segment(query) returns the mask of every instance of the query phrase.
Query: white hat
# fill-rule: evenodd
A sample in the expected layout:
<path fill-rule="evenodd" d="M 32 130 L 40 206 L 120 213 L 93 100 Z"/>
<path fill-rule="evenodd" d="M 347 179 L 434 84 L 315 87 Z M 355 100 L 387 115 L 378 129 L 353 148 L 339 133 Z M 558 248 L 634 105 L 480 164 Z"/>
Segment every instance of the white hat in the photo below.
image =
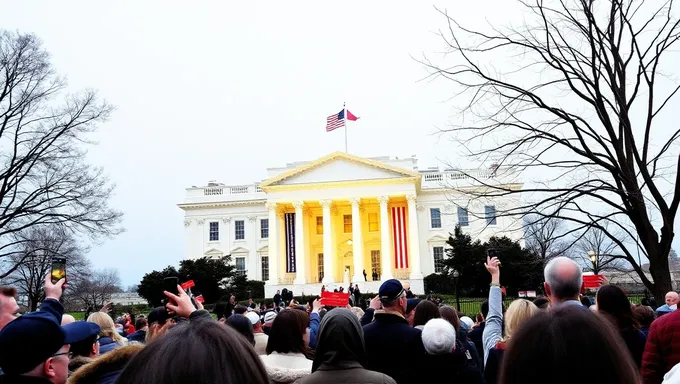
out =
<path fill-rule="evenodd" d="M 468 330 L 472 328 L 474 324 L 473 320 L 469 317 L 468 316 L 464 316 L 460 318 L 461 322 L 465 324 Z"/>
<path fill-rule="evenodd" d="M 446 320 L 438 318 L 429 320 L 422 329 L 422 339 L 424 347 L 428 354 L 433 355 L 438 355 L 450 353 L 454 350 L 456 339 L 456 332 L 453 326 Z"/>
<path fill-rule="evenodd" d="M 270 311 L 265 314 L 264 319 L 265 322 L 270 322 L 274 320 L 277 315 L 276 312 Z"/>
<path fill-rule="evenodd" d="M 248 318 L 253 325 L 257 324 L 258 321 L 260 321 L 260 318 L 258 314 L 254 312 L 248 312 L 245 316 Z"/>

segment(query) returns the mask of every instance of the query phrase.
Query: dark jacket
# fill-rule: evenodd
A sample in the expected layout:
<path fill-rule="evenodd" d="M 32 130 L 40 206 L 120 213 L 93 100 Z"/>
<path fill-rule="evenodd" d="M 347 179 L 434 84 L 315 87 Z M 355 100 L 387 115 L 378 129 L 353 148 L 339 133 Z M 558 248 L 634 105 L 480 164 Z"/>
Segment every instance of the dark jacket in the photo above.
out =
<path fill-rule="evenodd" d="M 326 314 L 320 325 L 315 356 L 312 367 L 312 374 L 300 380 L 301 384 L 365 383 L 396 384 L 394 380 L 385 374 L 365 369 L 367 358 L 364 342 L 363 331 L 356 316 L 349 310 L 342 308 L 336 308 Z"/>
<path fill-rule="evenodd" d="M 506 344 L 499 342 L 495 347 L 489 350 L 488 358 L 486 364 L 484 368 L 484 379 L 487 384 L 496 384 L 499 380 L 500 376 L 500 372 L 501 366 Z"/>
<path fill-rule="evenodd" d="M 464 353 L 454 351 L 453 353 L 438 355 L 426 355 L 424 368 L 419 372 L 421 383 L 435 383 L 439 384 L 450 383 L 479 384 L 484 383 L 481 372 L 474 366 L 467 364 L 467 359 Z"/>
<path fill-rule="evenodd" d="M 479 372 L 483 374 L 483 367 L 482 362 L 483 358 L 480 358 L 478 351 L 474 343 L 468 339 L 468 335 L 465 329 L 461 328 L 457 334 L 456 347 L 457 351 L 459 351 L 463 354 L 465 354 L 468 365 L 474 365 Z"/>
<path fill-rule="evenodd" d="M 468 334 L 469 340 L 473 342 L 479 354 L 479 356 L 483 363 L 484 352 L 483 343 L 483 332 L 485 328 L 485 322 L 481 322 L 477 327 L 473 327 L 471 331 Z"/>
<path fill-rule="evenodd" d="M 619 332 L 626 345 L 633 360 L 636 364 L 639 369 L 642 364 L 642 358 L 645 347 L 646 337 L 643 332 L 636 329 L 632 329 L 628 331 L 623 331 Z"/>
<path fill-rule="evenodd" d="M 364 314 L 360 320 L 360 324 L 363 326 L 370 324 L 373 321 L 375 309 L 371 308 L 367 308 Z"/>
<path fill-rule="evenodd" d="M 128 341 L 133 342 L 145 343 L 146 334 L 147 332 L 143 330 L 137 330 L 136 332 L 132 334 L 127 337 Z"/>
<path fill-rule="evenodd" d="M 422 383 L 421 371 L 413 367 L 420 367 L 425 354 L 421 336 L 421 330 L 411 327 L 402 315 L 394 312 L 379 310 L 374 313 L 374 321 L 363 327 L 367 356 L 367 364 L 364 368 L 384 373 L 391 377 L 399 384 Z"/>
<path fill-rule="evenodd" d="M 0 375 L 0 384 L 51 384 L 51 381 L 45 378 L 33 377 L 18 375 Z"/>
<path fill-rule="evenodd" d="M 99 341 L 100 347 L 100 354 L 104 354 L 112 351 L 117 348 L 121 347 L 123 345 L 116 343 L 111 337 L 103 336 L 105 337 L 100 337 Z"/>
<path fill-rule="evenodd" d="M 663 375 L 680 362 L 680 309 L 676 311 L 657 319 L 651 324 L 642 359 L 642 371 L 643 379 L 645 384 L 655 384 L 663 382 Z"/>
<path fill-rule="evenodd" d="M 110 384 L 115 381 L 125 366 L 144 346 L 140 344 L 133 344 L 118 348 L 104 355 L 99 356 L 91 362 L 84 365 L 74 372 L 69 379 L 69 384 Z"/>

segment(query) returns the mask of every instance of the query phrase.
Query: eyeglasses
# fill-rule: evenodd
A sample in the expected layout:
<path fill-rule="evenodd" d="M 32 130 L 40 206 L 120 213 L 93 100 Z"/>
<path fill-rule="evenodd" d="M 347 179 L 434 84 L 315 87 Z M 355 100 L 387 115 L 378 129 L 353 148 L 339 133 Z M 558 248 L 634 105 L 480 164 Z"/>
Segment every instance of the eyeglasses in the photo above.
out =
<path fill-rule="evenodd" d="M 52 355 L 52 357 L 56 357 L 64 355 L 70 356 L 70 352 L 63 352 L 59 353 Z"/>

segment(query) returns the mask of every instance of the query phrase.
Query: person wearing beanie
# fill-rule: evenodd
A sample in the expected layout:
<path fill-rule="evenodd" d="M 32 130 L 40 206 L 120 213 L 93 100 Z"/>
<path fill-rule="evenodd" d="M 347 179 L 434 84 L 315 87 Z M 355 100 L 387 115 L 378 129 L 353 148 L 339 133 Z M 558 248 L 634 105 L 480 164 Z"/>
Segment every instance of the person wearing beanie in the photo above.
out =
<path fill-rule="evenodd" d="M 393 378 L 399 384 L 422 383 L 422 376 L 420 371 L 413 368 L 420 366 L 426 354 L 423 345 L 421 337 L 421 330 L 411 327 L 406 319 L 407 301 L 405 291 L 400 281 L 393 278 L 382 283 L 379 289 L 378 297 L 372 301 L 371 306 L 375 308 L 377 300 L 383 308 L 374 310 L 374 320 L 363 327 L 367 358 L 367 362 L 364 368 L 382 373 Z M 408 364 L 403 363 L 408 360 Z"/>
<path fill-rule="evenodd" d="M 446 367 L 446 369 L 428 369 L 421 372 L 420 379 L 424 382 L 455 382 L 475 384 L 484 382 L 479 368 L 472 364 L 468 364 L 467 354 L 456 350 L 456 330 L 447 320 L 434 318 L 428 321 L 423 328 L 422 333 L 422 340 L 424 348 L 427 354 L 424 360 L 425 366 L 436 367 Z"/>

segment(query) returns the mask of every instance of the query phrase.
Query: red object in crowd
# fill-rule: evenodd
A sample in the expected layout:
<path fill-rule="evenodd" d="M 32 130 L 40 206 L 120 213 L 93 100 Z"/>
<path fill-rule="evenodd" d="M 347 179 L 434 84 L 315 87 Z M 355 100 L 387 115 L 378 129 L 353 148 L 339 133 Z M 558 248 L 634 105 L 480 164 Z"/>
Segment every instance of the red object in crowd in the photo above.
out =
<path fill-rule="evenodd" d="M 125 325 L 124 327 L 125 333 L 126 335 L 130 335 L 136 332 L 136 330 L 134 326 L 131 322 L 128 321 Z"/>

